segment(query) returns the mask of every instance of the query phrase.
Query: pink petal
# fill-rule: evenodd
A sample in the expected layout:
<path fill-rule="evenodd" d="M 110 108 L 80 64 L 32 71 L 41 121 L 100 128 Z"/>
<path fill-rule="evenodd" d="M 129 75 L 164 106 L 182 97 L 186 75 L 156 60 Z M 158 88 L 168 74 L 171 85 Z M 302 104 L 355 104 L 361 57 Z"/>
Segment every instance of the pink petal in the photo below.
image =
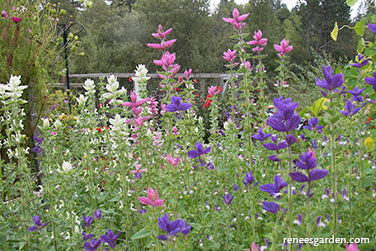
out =
<path fill-rule="evenodd" d="M 139 201 L 143 204 L 149 205 L 153 205 L 153 201 L 148 198 L 144 197 L 138 197 Z"/>
<path fill-rule="evenodd" d="M 165 200 L 157 200 L 153 203 L 153 207 L 161 207 L 163 205 L 164 201 Z"/>

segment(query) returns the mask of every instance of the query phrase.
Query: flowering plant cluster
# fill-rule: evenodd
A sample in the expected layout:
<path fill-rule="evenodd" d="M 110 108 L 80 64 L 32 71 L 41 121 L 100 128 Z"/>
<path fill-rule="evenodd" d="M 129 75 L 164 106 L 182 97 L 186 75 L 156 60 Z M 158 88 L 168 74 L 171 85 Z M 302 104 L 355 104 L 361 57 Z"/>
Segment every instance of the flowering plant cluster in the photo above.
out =
<path fill-rule="evenodd" d="M 264 50 L 267 40 L 261 30 L 254 31 L 253 40 L 247 42 L 246 23 L 247 14 L 242 15 L 234 8 L 232 17 L 222 19 L 233 26 L 238 44 L 224 53 L 224 63 L 230 76 L 226 85 L 209 87 L 207 100 L 204 105 L 209 115 L 209 135 L 205 135 L 204 119 L 198 115 L 198 105 L 194 103 L 196 89 L 191 78 L 192 69 L 184 69 L 184 76 L 174 79 L 180 68 L 172 51 L 176 39 L 166 40 L 172 30 L 159 26 L 157 32 L 151 35 L 161 42 L 147 45 L 162 52 L 161 58 L 153 61 L 159 67 L 160 87 L 168 95 L 160 102 L 147 94 L 148 70 L 143 64 L 136 67 L 134 90 L 126 90 L 113 75 L 103 78 L 98 82 L 89 79 L 85 81 L 83 93 L 76 98 L 75 117 L 69 121 L 61 114 L 41 118 L 38 125 L 38 134 L 33 137 L 34 145 L 32 149 L 23 147 L 27 135 L 22 134 L 24 115 L 22 93 L 28 87 L 21 85 L 21 77 L 11 76 L 8 83 L 0 85 L 1 121 L 6 137 L 0 141 L 2 147 L 8 154 L 7 159 L 0 159 L 0 177 L 5 185 L 1 187 L 1 236 L 0 249 L 53 250 L 199 250 L 310 250 L 309 243 L 299 245 L 284 241 L 284 237 L 317 239 L 321 249 L 365 250 L 375 247 L 374 231 L 376 190 L 374 177 L 376 168 L 371 128 L 366 121 L 373 106 L 374 64 L 369 56 L 363 55 L 357 58 L 359 65 L 352 62 L 344 69 L 333 70 L 331 66 L 322 66 L 323 76 L 317 76 L 316 85 L 323 97 L 305 110 L 309 117 L 308 124 L 298 131 L 303 108 L 286 91 L 288 54 L 294 48 L 286 38 L 274 48 L 279 57 L 278 96 L 271 101 L 265 96 L 267 73 L 263 67 Z M 356 236 L 369 237 L 369 242 L 327 244 L 323 238 L 333 235 L 349 239 Z M 219 123 L 221 95 L 228 95 L 226 120 L 223 125 Z M 30 170 L 30 160 L 26 154 L 31 151 L 39 165 L 38 171 Z M 272 102 L 277 111 L 267 119 L 266 108 Z M 360 77 L 355 86 L 347 79 L 352 73 Z M 253 100 L 252 92 L 258 93 L 258 101 Z"/>

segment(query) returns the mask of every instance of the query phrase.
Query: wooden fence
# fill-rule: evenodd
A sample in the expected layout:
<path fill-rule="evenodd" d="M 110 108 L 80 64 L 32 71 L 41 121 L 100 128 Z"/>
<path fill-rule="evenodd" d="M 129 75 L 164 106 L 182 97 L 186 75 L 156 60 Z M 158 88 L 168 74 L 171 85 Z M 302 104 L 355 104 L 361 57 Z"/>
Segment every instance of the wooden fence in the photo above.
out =
<path fill-rule="evenodd" d="M 108 77 L 112 74 L 118 78 L 127 78 L 134 77 L 136 73 L 89 73 L 85 74 L 69 74 L 70 81 L 70 88 L 82 88 L 84 83 L 80 83 L 72 81 L 72 79 L 77 78 L 88 78 L 92 79 L 102 77 Z M 230 76 L 230 74 L 222 73 L 192 73 L 191 76 L 192 79 L 213 79 L 215 80 L 213 84 L 214 85 L 225 87 L 224 86 L 227 80 Z M 55 83 L 56 87 L 65 88 L 65 75 L 63 78 L 63 83 Z M 206 93 L 206 85 L 201 84 L 199 89 L 204 93 Z M 146 76 L 153 78 L 158 78 L 158 75 L 155 73 L 151 73 Z M 185 74 L 179 73 L 174 77 L 178 77 L 180 76 L 184 77 Z"/>

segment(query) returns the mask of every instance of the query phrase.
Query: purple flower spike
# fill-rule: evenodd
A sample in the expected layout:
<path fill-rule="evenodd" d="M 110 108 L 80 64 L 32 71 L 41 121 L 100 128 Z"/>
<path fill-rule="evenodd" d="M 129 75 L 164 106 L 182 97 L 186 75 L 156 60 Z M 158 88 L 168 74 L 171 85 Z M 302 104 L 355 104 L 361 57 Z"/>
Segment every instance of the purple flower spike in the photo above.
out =
<path fill-rule="evenodd" d="M 252 171 L 248 172 L 250 173 L 246 173 L 245 180 L 244 178 L 243 184 L 246 186 L 251 186 L 254 181 L 254 177 L 252 175 Z"/>
<path fill-rule="evenodd" d="M 376 92 L 376 70 L 373 74 L 373 77 L 367 77 L 364 79 L 366 83 L 372 85 L 373 88 Z"/>
<path fill-rule="evenodd" d="M 224 194 L 224 201 L 226 205 L 227 205 L 231 204 L 232 200 L 233 200 L 234 196 L 232 196 L 228 193 L 227 192 L 225 196 Z"/>
<path fill-rule="evenodd" d="M 102 241 L 99 239 L 96 241 L 94 238 L 89 241 L 91 242 L 88 242 L 84 243 L 84 246 L 85 250 L 90 251 L 96 251 L 99 247 L 101 245 Z"/>
<path fill-rule="evenodd" d="M 111 248 L 115 248 L 116 246 L 116 241 L 119 236 L 121 232 L 120 230 L 115 236 L 112 230 L 110 229 L 108 229 L 107 235 L 101 235 L 101 236 L 100 240 L 104 242 L 104 243 L 108 243 Z"/>
<path fill-rule="evenodd" d="M 326 176 L 328 175 L 328 170 L 318 169 L 314 169 L 316 170 L 312 170 L 309 174 L 310 181 L 313 181 L 322 179 Z"/>
<path fill-rule="evenodd" d="M 186 103 L 181 103 L 181 97 L 179 96 L 176 97 L 172 96 L 171 99 L 171 104 L 165 106 L 166 111 L 173 112 L 180 111 L 184 111 L 190 109 L 192 106 L 192 104 Z"/>
<path fill-rule="evenodd" d="M 42 222 L 41 224 L 40 215 L 36 215 L 38 216 L 33 216 L 33 221 L 35 225 L 34 225 L 27 229 L 29 232 L 38 231 L 42 231 L 40 230 L 49 224 L 49 222 L 48 222 L 44 224 Z"/>
<path fill-rule="evenodd" d="M 169 220 L 169 216 L 165 213 L 161 218 L 158 218 L 158 224 L 161 229 L 166 232 L 167 232 L 167 235 L 161 235 L 156 237 L 162 240 L 167 240 L 173 236 L 176 236 L 177 234 L 181 229 L 180 227 L 181 221 L 180 219 L 170 222 Z"/>
<path fill-rule="evenodd" d="M 308 177 L 305 175 L 301 173 L 297 172 L 293 173 L 289 173 L 289 176 L 294 180 L 298 182 L 305 182 L 309 181 Z"/>
<path fill-rule="evenodd" d="M 199 157 L 198 160 L 201 164 L 201 166 L 205 166 L 205 162 L 201 160 L 201 155 L 203 155 L 210 152 L 211 151 L 211 147 L 209 147 L 205 149 L 203 149 L 203 145 L 199 142 L 196 142 L 195 146 L 196 148 L 196 150 L 191 150 L 187 152 L 188 157 L 193 159 L 194 158 Z"/>
<path fill-rule="evenodd" d="M 86 234 L 83 230 L 82 232 L 83 240 L 86 241 L 91 239 L 94 235 L 92 234 Z"/>
<path fill-rule="evenodd" d="M 260 141 L 264 141 L 272 135 L 273 134 L 265 134 L 260 127 L 259 129 L 258 127 L 258 134 L 252 136 L 253 139 Z"/>
<path fill-rule="evenodd" d="M 92 221 L 93 217 L 92 216 L 88 217 L 85 215 L 83 216 L 83 220 L 84 222 L 83 227 L 89 227 Z"/>
<path fill-rule="evenodd" d="M 188 227 L 187 224 L 185 221 L 181 220 L 180 221 L 180 232 L 185 236 L 190 232 L 192 225 L 191 227 L 191 223 Z"/>
<path fill-rule="evenodd" d="M 265 209 L 265 210 L 273 213 L 277 213 L 280 209 L 279 205 L 277 203 L 273 202 L 264 201 L 263 203 L 262 201 L 263 209 Z"/>
<path fill-rule="evenodd" d="M 264 192 L 270 193 L 271 197 L 272 196 L 279 194 L 281 189 L 289 185 L 288 184 L 288 183 L 284 181 L 283 181 L 281 177 L 277 175 L 275 175 L 274 179 L 274 183 L 266 184 L 260 186 L 260 190 Z"/>
<path fill-rule="evenodd" d="M 349 116 L 350 117 L 356 114 L 361 108 L 359 107 L 355 108 L 352 102 L 350 101 L 352 100 L 347 100 L 347 102 L 345 106 L 343 111 L 338 111 L 341 113 L 346 116 Z"/>
<path fill-rule="evenodd" d="M 327 90 L 331 91 L 337 89 L 337 88 L 342 86 L 344 82 L 343 78 L 343 74 L 341 73 L 335 75 L 334 76 L 333 71 L 330 66 L 324 67 L 323 65 L 322 70 L 323 68 L 324 79 L 322 80 L 316 78 L 316 85 Z"/>
<path fill-rule="evenodd" d="M 376 24 L 368 24 L 368 27 L 371 32 L 376 33 Z"/>
<path fill-rule="evenodd" d="M 357 57 L 357 63 L 351 64 L 349 64 L 350 66 L 355 67 L 360 69 L 361 68 L 367 65 L 370 62 L 366 59 L 365 58 L 364 60 L 365 56 L 361 54 L 358 54 Z"/>
<path fill-rule="evenodd" d="M 101 212 L 101 210 L 96 210 L 94 213 L 94 218 L 99 219 L 103 218 L 102 217 Z"/>

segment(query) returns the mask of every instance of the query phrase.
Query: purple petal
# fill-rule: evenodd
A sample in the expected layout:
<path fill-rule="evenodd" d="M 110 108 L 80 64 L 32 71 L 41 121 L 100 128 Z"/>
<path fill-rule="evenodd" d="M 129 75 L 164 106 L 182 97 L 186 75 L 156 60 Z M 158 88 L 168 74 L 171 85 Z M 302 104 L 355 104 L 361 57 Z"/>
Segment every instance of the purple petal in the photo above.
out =
<path fill-rule="evenodd" d="M 316 170 L 312 170 L 309 175 L 311 181 L 313 181 L 318 180 L 324 178 L 327 174 L 328 176 L 328 170 L 318 169 L 314 169 Z"/>
<path fill-rule="evenodd" d="M 195 158 L 201 155 L 200 154 L 197 150 L 190 150 L 191 151 L 188 151 L 187 155 L 189 155 L 187 156 L 191 158 Z"/>
<path fill-rule="evenodd" d="M 289 173 L 289 176 L 294 180 L 298 182 L 306 182 L 308 181 L 308 177 L 305 175 L 301 173 L 297 172 L 293 173 Z"/>

